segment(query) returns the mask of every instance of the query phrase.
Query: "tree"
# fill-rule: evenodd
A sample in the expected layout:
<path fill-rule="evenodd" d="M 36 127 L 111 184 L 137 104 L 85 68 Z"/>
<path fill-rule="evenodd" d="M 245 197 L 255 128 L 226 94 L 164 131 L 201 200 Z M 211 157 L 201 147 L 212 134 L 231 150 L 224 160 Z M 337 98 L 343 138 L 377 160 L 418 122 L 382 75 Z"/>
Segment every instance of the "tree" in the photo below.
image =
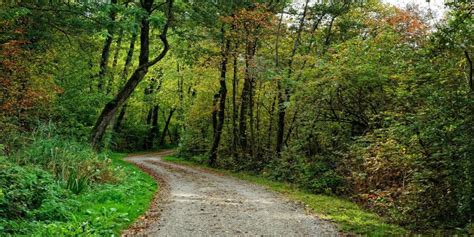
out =
<path fill-rule="evenodd" d="M 140 34 L 140 41 L 141 45 L 140 49 L 139 62 L 138 66 L 125 84 L 114 98 L 114 99 L 106 104 L 96 122 L 91 134 L 91 144 L 96 150 L 100 150 L 100 144 L 106 129 L 115 115 L 117 111 L 126 101 L 132 93 L 140 81 L 144 78 L 147 73 L 149 68 L 163 59 L 169 50 L 169 44 L 167 39 L 167 35 L 172 19 L 172 12 L 173 0 L 167 0 L 165 8 L 167 20 L 161 32 L 160 37 L 163 44 L 163 48 L 159 55 L 149 61 L 150 21 L 148 17 L 153 13 L 153 0 L 145 0 L 140 3 L 142 8 L 147 14 L 141 19 Z"/>
<path fill-rule="evenodd" d="M 210 166 L 214 167 L 216 164 L 218 148 L 221 137 L 222 131 L 224 125 L 225 115 L 225 105 L 227 92 L 226 81 L 227 66 L 230 48 L 230 39 L 226 39 L 224 26 L 223 24 L 221 29 L 222 39 L 221 54 L 220 77 L 220 88 L 218 93 L 219 95 L 218 120 L 215 127 L 214 131 L 213 140 L 210 152 L 209 163 Z"/>
<path fill-rule="evenodd" d="M 114 29 L 114 25 L 116 16 L 116 8 L 115 4 L 117 4 L 117 0 L 111 0 L 111 8 L 109 16 L 110 20 L 109 26 L 107 28 L 107 33 L 101 55 L 100 63 L 99 68 L 99 75 L 98 73 L 99 78 L 98 89 L 101 90 L 103 89 L 105 77 L 109 60 L 110 50 L 113 40 Z"/>

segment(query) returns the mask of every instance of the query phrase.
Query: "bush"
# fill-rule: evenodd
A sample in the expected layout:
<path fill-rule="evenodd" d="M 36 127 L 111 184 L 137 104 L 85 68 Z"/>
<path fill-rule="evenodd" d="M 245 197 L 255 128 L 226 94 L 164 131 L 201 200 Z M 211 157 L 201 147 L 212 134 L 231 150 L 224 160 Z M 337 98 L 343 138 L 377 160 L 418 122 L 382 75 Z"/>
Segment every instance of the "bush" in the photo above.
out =
<path fill-rule="evenodd" d="M 287 151 L 282 154 L 281 160 L 275 160 L 264 170 L 264 174 L 274 180 L 287 182 L 295 184 L 304 189 L 313 193 L 323 193 L 327 194 L 340 193 L 344 190 L 345 183 L 343 178 L 336 172 L 335 168 L 331 165 L 332 161 L 332 156 L 327 156 L 325 157 L 316 155 L 312 157 L 307 157 L 303 155 L 296 155 L 296 151 Z"/>
<path fill-rule="evenodd" d="M 64 205 L 63 200 L 67 198 L 70 194 L 57 183 L 52 175 L 47 172 L 35 167 L 27 166 L 19 166 L 6 160 L 5 158 L 0 158 L 0 190 L 2 190 L 0 196 L 0 223 L 3 227 L 6 234 L 14 229 L 16 225 L 13 221 L 21 219 L 27 221 L 52 220 L 65 220 L 69 209 Z"/>

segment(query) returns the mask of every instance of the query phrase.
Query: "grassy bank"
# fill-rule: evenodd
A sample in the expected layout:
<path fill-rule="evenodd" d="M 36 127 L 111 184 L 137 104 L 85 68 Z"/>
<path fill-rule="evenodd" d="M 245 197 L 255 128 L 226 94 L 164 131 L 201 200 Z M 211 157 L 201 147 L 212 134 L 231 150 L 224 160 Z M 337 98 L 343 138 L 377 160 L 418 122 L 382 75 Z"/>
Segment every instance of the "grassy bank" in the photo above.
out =
<path fill-rule="evenodd" d="M 111 161 L 110 165 L 117 180 L 113 182 L 95 184 L 76 194 L 66 189 L 62 183 L 55 181 L 48 187 L 47 194 L 38 205 L 29 208 L 24 214 L 9 218 L 0 216 L 0 233 L 7 235 L 46 236 L 117 236 L 121 230 L 125 229 L 137 218 L 147 210 L 157 189 L 157 185 L 152 178 L 131 164 L 122 161 L 126 154 L 113 153 L 107 156 Z M 32 188 L 14 188 L 5 180 L 15 175 L 16 170 L 20 170 L 27 175 L 34 172 L 41 172 L 41 177 L 48 174 L 35 167 L 17 166 L 3 158 L 2 164 L 11 172 L 0 172 L 0 179 L 3 183 L 3 195 L 0 195 L 0 204 L 11 205 L 7 202 L 14 202 L 12 190 L 17 193 L 22 192 L 26 195 L 32 192 Z M 37 185 L 35 180 L 31 186 Z M 7 194 L 4 190 L 10 190 Z M 56 187 L 51 190 L 51 186 Z"/>
<path fill-rule="evenodd" d="M 402 235 L 408 232 L 399 226 L 386 223 L 382 218 L 375 214 L 366 211 L 362 209 L 354 203 L 344 199 L 337 197 L 325 195 L 317 195 L 302 191 L 288 184 L 269 180 L 263 177 L 253 175 L 246 173 L 211 168 L 194 161 L 185 160 L 174 156 L 164 157 L 164 160 L 172 162 L 186 165 L 203 167 L 210 170 L 228 175 L 267 187 L 271 190 L 281 193 L 289 197 L 290 199 L 304 203 L 309 208 L 318 216 L 336 223 L 340 230 L 347 233 L 351 233 L 374 236 L 391 235 Z"/>

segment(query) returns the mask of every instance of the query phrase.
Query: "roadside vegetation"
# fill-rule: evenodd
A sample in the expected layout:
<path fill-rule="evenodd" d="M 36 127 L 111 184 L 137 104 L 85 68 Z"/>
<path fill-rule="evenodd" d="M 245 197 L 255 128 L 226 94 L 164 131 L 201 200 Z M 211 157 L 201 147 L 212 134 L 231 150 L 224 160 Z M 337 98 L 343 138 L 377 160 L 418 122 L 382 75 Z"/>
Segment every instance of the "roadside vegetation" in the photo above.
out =
<path fill-rule="evenodd" d="M 60 137 L 42 134 L 33 138 L 31 144 L 24 148 L 16 155 L 0 157 L 0 231 L 1 235 L 14 236 L 18 235 L 31 236 L 108 236 L 117 235 L 148 209 L 154 194 L 157 190 L 157 186 L 153 179 L 134 166 L 123 161 L 126 154 L 116 153 L 102 153 L 98 155 L 86 146 L 76 142 L 66 141 Z"/>

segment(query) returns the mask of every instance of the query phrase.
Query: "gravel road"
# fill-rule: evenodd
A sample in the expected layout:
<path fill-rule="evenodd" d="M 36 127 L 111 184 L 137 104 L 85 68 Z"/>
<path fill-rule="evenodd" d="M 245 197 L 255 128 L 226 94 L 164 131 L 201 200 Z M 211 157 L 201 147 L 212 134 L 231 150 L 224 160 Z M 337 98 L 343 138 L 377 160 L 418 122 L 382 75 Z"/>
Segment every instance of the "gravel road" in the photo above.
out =
<path fill-rule="evenodd" d="M 160 183 L 160 192 L 155 202 L 148 214 L 142 218 L 129 230 L 123 234 L 129 236 L 229 236 L 338 236 L 338 232 L 332 224 L 309 214 L 304 208 L 281 195 L 268 190 L 266 188 L 230 177 L 201 169 L 162 161 L 160 157 L 171 154 L 170 150 L 159 153 L 133 156 L 126 159 L 153 175 Z"/>

